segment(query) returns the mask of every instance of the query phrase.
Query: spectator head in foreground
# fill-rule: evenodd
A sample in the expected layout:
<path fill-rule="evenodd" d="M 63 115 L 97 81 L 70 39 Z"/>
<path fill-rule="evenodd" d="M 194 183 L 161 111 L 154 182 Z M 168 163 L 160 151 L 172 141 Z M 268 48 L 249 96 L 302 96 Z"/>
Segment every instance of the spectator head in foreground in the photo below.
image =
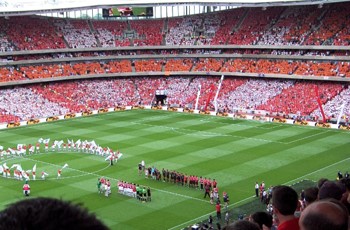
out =
<path fill-rule="evenodd" d="M 297 192 L 292 188 L 288 186 L 282 185 L 281 185 L 274 187 L 274 188 L 272 192 L 272 200 L 273 212 L 277 218 L 278 224 L 278 229 L 299 229 L 298 221 L 298 217 L 297 219 L 294 214 L 297 208 L 299 203 L 298 196 Z"/>
<path fill-rule="evenodd" d="M 322 200 L 314 202 L 308 206 L 306 208 L 301 214 L 299 221 L 300 230 L 347 230 L 349 222 L 349 214 L 346 208 L 340 201 L 333 199 L 326 200 Z"/>
<path fill-rule="evenodd" d="M 239 220 L 225 227 L 224 230 L 260 230 L 259 226 L 257 224 L 247 220 Z"/>
<path fill-rule="evenodd" d="M 345 186 L 337 182 L 330 181 L 326 181 L 320 188 L 319 190 L 318 197 L 319 200 L 332 198 L 338 200 L 342 199 L 342 195 L 345 191 Z M 342 187 L 340 186 L 344 186 L 344 190 Z"/>
<path fill-rule="evenodd" d="M 311 205 L 310 204 L 318 199 L 318 195 L 319 189 L 316 187 L 310 187 L 306 189 L 305 188 L 304 195 L 304 200 L 305 206 Z"/>
<path fill-rule="evenodd" d="M 260 229 L 264 229 L 262 228 L 264 227 L 268 229 L 270 229 L 271 228 L 273 223 L 273 219 L 272 215 L 266 212 L 259 211 L 254 213 L 250 216 L 249 220 L 257 224 L 258 224 Z"/>
<path fill-rule="evenodd" d="M 19 229 L 24 230 L 35 230 L 37 229 L 54 230 L 58 229 L 63 230 L 75 229 L 90 230 L 109 230 L 101 221 L 97 219 L 95 215 L 89 213 L 88 210 L 79 205 L 76 205 L 66 201 L 52 198 L 34 198 L 32 199 L 25 199 L 11 204 L 6 208 L 0 212 L 0 230 L 15 230 Z"/>

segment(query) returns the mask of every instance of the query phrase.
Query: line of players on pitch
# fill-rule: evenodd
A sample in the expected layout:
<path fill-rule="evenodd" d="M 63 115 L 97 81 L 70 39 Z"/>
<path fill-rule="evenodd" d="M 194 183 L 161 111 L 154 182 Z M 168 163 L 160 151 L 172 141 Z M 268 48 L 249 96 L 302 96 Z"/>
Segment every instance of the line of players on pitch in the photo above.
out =
<path fill-rule="evenodd" d="M 155 166 L 150 167 L 146 167 L 142 166 L 142 162 L 138 165 L 139 175 L 141 175 L 143 170 L 144 172 L 145 178 L 149 179 L 150 178 L 159 181 L 167 182 L 176 184 L 188 187 L 197 189 L 204 190 L 207 185 L 211 188 L 216 188 L 217 186 L 217 181 L 214 179 L 193 175 L 188 175 L 184 173 L 179 172 L 175 170 L 162 169 L 162 171 L 158 170 Z"/>
<path fill-rule="evenodd" d="M 151 200 L 151 192 L 150 187 L 142 186 L 141 186 L 137 184 L 127 182 L 119 180 L 117 183 L 118 193 L 127 196 L 135 198 L 143 202 L 150 202 Z M 110 180 L 103 177 L 99 178 L 98 177 L 97 185 L 98 193 L 100 194 L 104 194 L 108 198 L 111 194 L 111 184 Z"/>

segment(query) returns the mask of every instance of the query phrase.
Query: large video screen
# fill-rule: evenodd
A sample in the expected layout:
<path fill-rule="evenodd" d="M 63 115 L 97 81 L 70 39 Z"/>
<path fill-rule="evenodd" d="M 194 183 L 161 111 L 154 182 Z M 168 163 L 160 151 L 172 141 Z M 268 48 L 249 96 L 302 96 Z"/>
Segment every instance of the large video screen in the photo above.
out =
<path fill-rule="evenodd" d="M 153 7 L 116 7 L 118 8 L 113 8 L 103 9 L 103 17 L 123 17 L 142 16 L 153 16 Z"/>

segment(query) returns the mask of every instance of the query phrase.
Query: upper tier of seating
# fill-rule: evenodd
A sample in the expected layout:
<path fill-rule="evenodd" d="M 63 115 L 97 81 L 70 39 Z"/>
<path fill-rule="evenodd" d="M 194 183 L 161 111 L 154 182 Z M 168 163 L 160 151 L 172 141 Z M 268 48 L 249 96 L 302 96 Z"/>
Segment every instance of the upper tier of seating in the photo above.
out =
<path fill-rule="evenodd" d="M 316 5 L 260 8 L 239 8 L 226 11 L 215 12 L 202 15 L 195 15 L 178 18 L 152 20 L 148 19 L 124 21 L 104 21 L 21 16 L 0 19 L 0 52 L 15 50 L 34 50 L 68 48 L 102 47 L 135 45 L 139 46 L 172 45 L 214 45 L 218 44 L 263 45 L 337 45 L 348 46 L 350 40 L 348 19 L 350 15 L 350 2 L 324 4 L 322 8 Z"/>

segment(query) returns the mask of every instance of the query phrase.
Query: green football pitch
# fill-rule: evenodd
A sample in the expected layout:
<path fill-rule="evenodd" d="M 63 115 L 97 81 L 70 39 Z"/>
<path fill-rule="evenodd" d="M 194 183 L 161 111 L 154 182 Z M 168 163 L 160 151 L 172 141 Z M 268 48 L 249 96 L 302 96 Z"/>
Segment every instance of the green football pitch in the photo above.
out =
<path fill-rule="evenodd" d="M 72 152 L 58 152 L 42 153 L 23 157 L 1 158 L 1 164 L 5 163 L 9 166 L 20 163 L 23 169 L 30 169 L 36 164 L 38 177 L 36 181 L 29 181 L 31 188 L 31 197 L 54 197 L 82 204 L 112 229 L 181 229 L 207 218 L 210 214 L 214 215 L 215 207 L 209 203 L 209 199 L 203 199 L 204 192 L 195 189 L 149 179 L 138 175 L 137 164 L 144 160 L 147 166 L 153 166 L 159 169 L 176 170 L 183 173 L 217 179 L 220 194 L 225 190 L 230 196 L 230 209 L 254 200 L 254 183 L 265 181 L 267 186 L 282 184 L 290 185 L 305 179 L 316 181 L 322 177 L 334 179 L 338 170 L 347 171 L 349 164 L 350 135 L 348 131 L 289 125 L 277 123 L 264 123 L 256 121 L 236 120 L 227 117 L 147 110 L 129 110 L 22 127 L 0 130 L 0 144 L 6 148 L 15 147 L 19 144 L 35 144 L 39 138 L 48 138 L 52 141 L 57 140 L 93 140 L 101 146 L 119 150 L 124 154 L 115 165 L 109 166 L 105 158 L 91 154 Z M 0 209 L 11 203 L 25 198 L 22 193 L 23 181 L 0 177 Z M 152 202 L 142 203 L 135 199 L 117 193 L 116 183 L 118 179 L 150 187 L 152 191 Z M 112 193 L 109 198 L 97 193 L 96 180 L 102 176 L 109 178 L 112 182 Z M 58 169 L 66 163 L 70 166 L 62 171 L 62 179 L 56 179 Z M 46 180 L 40 180 L 40 171 L 49 173 Z"/>

